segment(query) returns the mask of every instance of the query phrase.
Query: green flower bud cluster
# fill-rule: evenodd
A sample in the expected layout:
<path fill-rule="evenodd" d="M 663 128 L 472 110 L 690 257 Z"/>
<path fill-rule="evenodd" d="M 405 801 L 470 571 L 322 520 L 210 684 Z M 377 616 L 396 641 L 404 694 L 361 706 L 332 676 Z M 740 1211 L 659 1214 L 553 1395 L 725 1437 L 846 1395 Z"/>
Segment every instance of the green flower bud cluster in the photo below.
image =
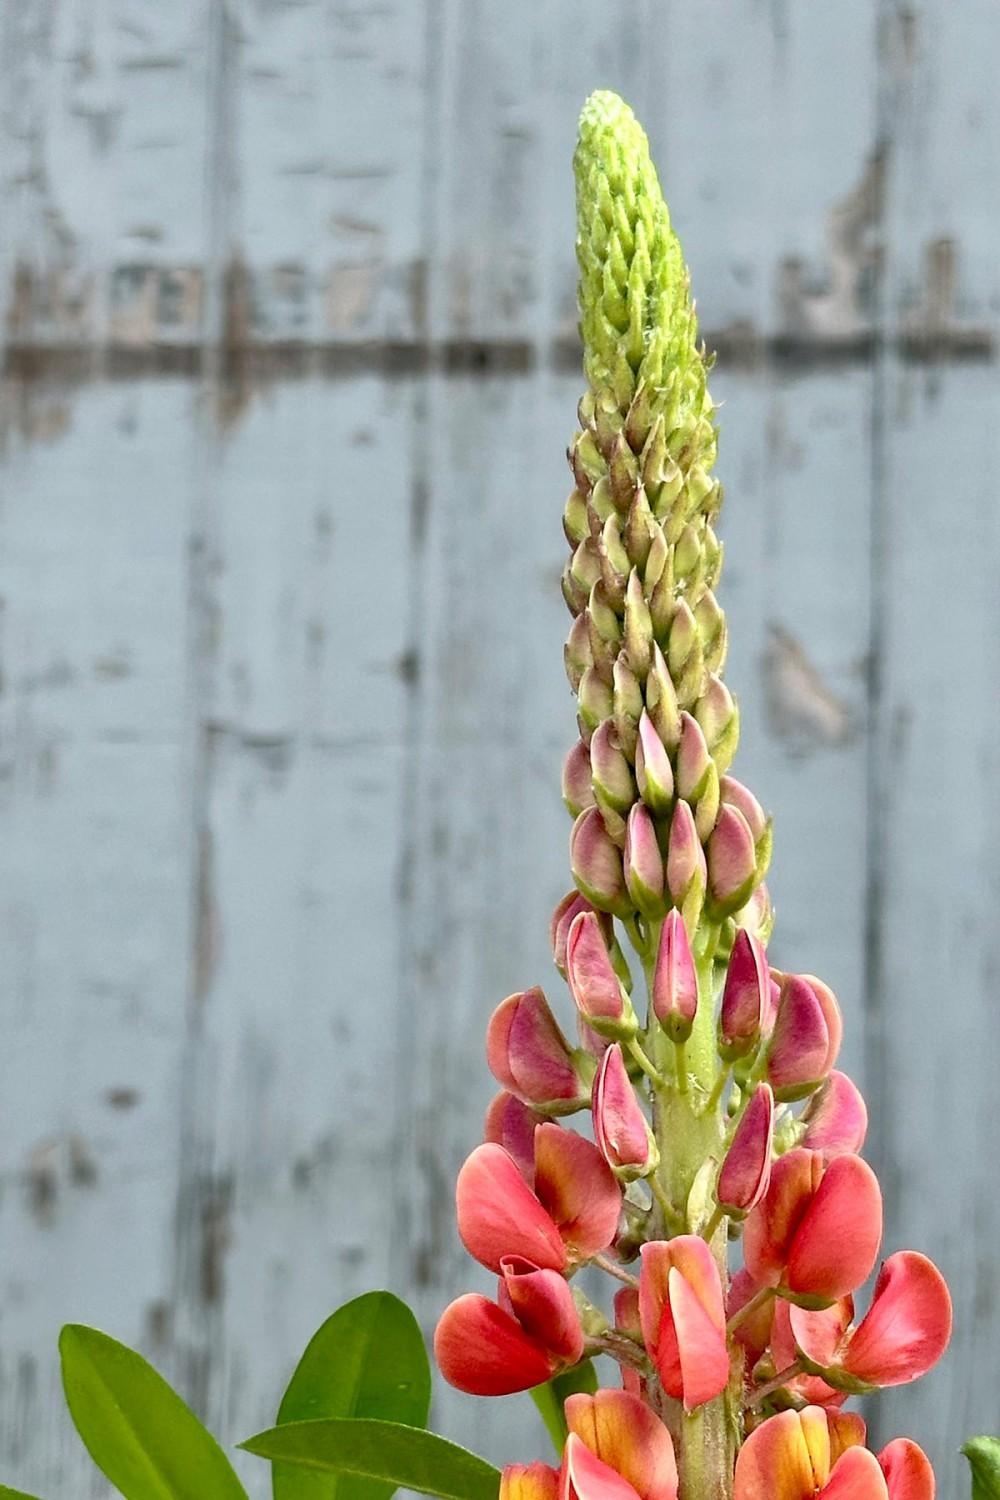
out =
<path fill-rule="evenodd" d="M 624 867 L 603 899 L 590 867 L 573 871 L 591 901 L 619 915 L 635 910 L 650 918 L 674 903 L 694 925 L 704 909 L 718 922 L 739 911 L 759 887 L 770 853 L 770 827 L 750 793 L 726 776 L 739 740 L 738 709 L 721 676 L 727 649 L 726 620 L 715 594 L 723 553 L 714 529 L 723 489 L 712 473 L 718 437 L 687 271 L 640 125 L 619 96 L 603 91 L 591 95 L 582 113 L 576 159 L 580 323 L 588 388 L 578 409 L 580 427 L 568 452 L 575 483 L 563 516 L 571 553 L 563 574 L 563 592 L 574 619 L 565 650 L 566 673 L 577 697 L 580 740 L 566 762 L 563 796 L 581 828 L 574 829 L 574 852 L 586 850 L 604 874 L 615 869 L 614 846 Z M 669 859 L 679 801 L 693 822 L 698 853 Z M 663 893 L 650 883 L 649 824 L 664 862 Z M 678 850 L 693 843 L 686 821 L 676 832 Z M 646 809 L 640 824 L 631 815 L 636 805 Z"/>

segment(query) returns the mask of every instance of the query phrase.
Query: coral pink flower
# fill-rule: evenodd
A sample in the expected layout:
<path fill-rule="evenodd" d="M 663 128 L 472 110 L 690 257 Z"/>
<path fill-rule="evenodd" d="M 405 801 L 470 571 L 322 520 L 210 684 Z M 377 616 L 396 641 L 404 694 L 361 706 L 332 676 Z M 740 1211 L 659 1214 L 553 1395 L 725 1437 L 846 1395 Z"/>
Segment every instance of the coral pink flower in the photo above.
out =
<path fill-rule="evenodd" d="M 830 1431 L 823 1409 L 809 1405 L 802 1411 L 787 1410 L 767 1419 L 749 1435 L 737 1456 L 734 1485 L 734 1500 L 821 1500 L 889 1500 L 886 1482 L 876 1457 L 862 1446 L 850 1445 L 833 1460 Z"/>
<path fill-rule="evenodd" d="M 774 1110 L 774 1097 L 767 1083 L 760 1083 L 752 1094 L 734 1135 L 720 1172 L 716 1194 L 719 1204 L 731 1215 L 742 1217 L 756 1206 L 766 1192 L 770 1181 Z"/>
<path fill-rule="evenodd" d="M 595 1141 L 605 1160 L 619 1178 L 626 1181 L 646 1176 L 657 1166 L 659 1155 L 651 1130 L 639 1105 L 625 1066 L 620 1046 L 615 1042 L 605 1053 L 594 1081 L 592 1104 Z"/>
<path fill-rule="evenodd" d="M 773 1165 L 769 1190 L 745 1222 L 744 1257 L 747 1270 L 758 1284 L 776 1286 L 792 1299 L 821 1306 L 853 1291 L 865 1281 L 875 1262 L 882 1233 L 882 1200 L 878 1182 L 870 1167 L 855 1155 L 842 1155 L 827 1163 L 822 1153 L 797 1148 L 783 1156 Z"/>
<path fill-rule="evenodd" d="M 484 1141 L 501 1146 L 512 1158 L 530 1188 L 534 1181 L 534 1135 L 536 1127 L 544 1121 L 544 1116 L 506 1091 L 501 1091 L 492 1100 L 487 1110 L 484 1122 Z"/>
<path fill-rule="evenodd" d="M 471 1293 L 449 1304 L 438 1323 L 434 1341 L 435 1357 L 444 1377 L 454 1386 L 470 1394 L 485 1396 L 504 1395 L 534 1387 L 582 1359 L 585 1344 L 581 1322 L 569 1287 L 562 1276 L 514 1255 L 502 1258 L 498 1303 Z"/>
<path fill-rule="evenodd" d="M 897 1438 L 879 1452 L 878 1461 L 885 1477 L 890 1500 L 935 1500 L 935 1477 L 929 1460 L 918 1444 L 907 1438 Z"/>
<path fill-rule="evenodd" d="M 794 1307 L 790 1314 L 790 1327 L 796 1346 L 811 1370 L 836 1388 L 852 1392 L 907 1383 L 925 1374 L 940 1358 L 949 1342 L 952 1322 L 952 1302 L 944 1279 L 930 1260 L 915 1252 L 903 1251 L 889 1257 L 881 1267 L 868 1313 L 857 1327 L 840 1326 L 832 1317 L 836 1310 L 814 1311 Z"/>
<path fill-rule="evenodd" d="M 732 1334 L 732 1338 L 745 1349 L 748 1368 L 752 1368 L 768 1346 L 771 1340 L 775 1305 L 775 1298 L 762 1303 L 756 1310 L 740 1320 Z M 727 1318 L 731 1319 L 760 1292 L 761 1288 L 745 1269 L 741 1269 L 731 1279 L 726 1307 Z"/>
<path fill-rule="evenodd" d="M 566 947 L 569 930 L 575 917 L 582 912 L 595 911 L 590 902 L 578 891 L 574 889 L 566 895 L 554 910 L 550 923 L 550 940 L 554 961 L 561 974 L 566 978 Z M 611 920 L 602 913 L 596 913 L 606 938 L 611 938 Z"/>
<path fill-rule="evenodd" d="M 668 1241 L 653 1241 L 642 1246 L 639 1297 L 640 1316 L 644 1342 L 668 1394 L 682 1401 L 688 1412 L 719 1394 L 728 1383 L 730 1365 L 726 1341 L 724 1301 L 718 1269 L 707 1243 L 698 1236 L 682 1235 Z"/>
<path fill-rule="evenodd" d="M 586 1103 L 589 1095 L 588 1081 L 582 1077 L 580 1067 L 558 1025 L 542 990 L 535 988 L 509 996 L 494 1011 L 487 1030 L 487 1060 L 492 1073 L 504 1087 L 524 1102 L 544 1107 L 546 1114 L 567 1113 L 580 1108 Z"/>
<path fill-rule="evenodd" d="M 790 1318 L 792 1305 L 783 1299 L 777 1299 L 773 1306 L 773 1320 L 770 1338 L 771 1357 L 776 1370 L 784 1370 L 799 1358 Z M 818 1375 L 805 1374 L 789 1379 L 786 1388 L 797 1398 L 807 1403 L 828 1408 L 841 1406 L 847 1398 L 845 1392 L 837 1391 Z M 853 1299 L 847 1297 L 839 1300 L 823 1313 L 831 1352 L 853 1318 Z"/>
<path fill-rule="evenodd" d="M 801 1144 L 810 1149 L 822 1150 L 829 1156 L 860 1151 L 867 1132 L 868 1117 L 864 1099 L 852 1081 L 843 1073 L 833 1069 L 822 1085 L 811 1097 L 800 1118 L 807 1128 Z"/>
<path fill-rule="evenodd" d="M 562 1500 L 653 1500 L 676 1500 L 678 1484 L 673 1444 L 669 1432 L 652 1410 L 637 1397 L 625 1391 L 601 1389 L 592 1395 L 574 1394 L 565 1401 L 565 1415 L 569 1432 L 563 1461 L 560 1492 Z"/>
<path fill-rule="evenodd" d="M 467 1250 L 486 1267 L 499 1272 L 503 1256 L 518 1255 L 540 1267 L 559 1271 L 608 1247 L 615 1235 L 621 1206 L 621 1190 L 596 1146 L 550 1121 L 538 1126 L 534 1135 L 534 1192 L 528 1185 L 513 1158 L 501 1147 L 489 1142 L 475 1149 L 462 1167 L 455 1187 L 459 1233 Z"/>

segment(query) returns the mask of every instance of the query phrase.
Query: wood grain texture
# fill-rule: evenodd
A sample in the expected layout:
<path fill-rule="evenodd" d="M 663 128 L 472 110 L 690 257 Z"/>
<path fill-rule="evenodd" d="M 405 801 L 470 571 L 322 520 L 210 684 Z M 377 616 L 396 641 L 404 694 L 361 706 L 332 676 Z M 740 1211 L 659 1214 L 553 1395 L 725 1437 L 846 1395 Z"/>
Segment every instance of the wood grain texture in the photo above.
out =
<path fill-rule="evenodd" d="M 189 0 L 153 9 L 141 0 L 0 2 L 0 736 L 0 924 L 5 942 L 0 1308 L 0 1478 L 46 1495 L 102 1496 L 59 1405 L 54 1334 L 66 1318 L 91 1320 L 144 1348 L 228 1442 L 267 1424 L 306 1337 L 338 1301 L 380 1283 L 413 1300 L 428 1333 L 445 1300 L 488 1279 L 469 1266 L 453 1228 L 452 1182 L 492 1092 L 481 1041 L 488 1010 L 509 991 L 539 981 L 568 1018 L 567 997 L 547 952 L 547 914 L 569 883 L 558 765 L 574 730 L 562 669 L 561 514 L 575 404 L 571 157 L 578 105 L 593 86 L 619 88 L 645 120 L 690 262 L 703 325 L 718 339 L 732 684 L 744 707 L 738 771 L 776 812 L 776 961 L 827 976 L 847 1012 L 846 1065 L 869 1091 L 890 1248 L 913 1243 L 939 1258 L 956 1291 L 957 1342 L 930 1380 L 870 1407 L 881 1438 L 909 1431 L 932 1451 L 943 1495 L 965 1488 L 953 1450 L 968 1431 L 994 1427 L 997 1214 L 988 1146 L 997 962 L 996 336 L 999 13 L 991 0 L 852 0 L 829 11 L 773 0 L 640 0 L 627 7 L 470 0 Z M 545 1440 L 528 1398 L 488 1404 L 437 1391 L 435 1421 L 497 1460 L 542 1456 Z M 240 1460 L 252 1500 L 267 1494 L 266 1466 Z"/>

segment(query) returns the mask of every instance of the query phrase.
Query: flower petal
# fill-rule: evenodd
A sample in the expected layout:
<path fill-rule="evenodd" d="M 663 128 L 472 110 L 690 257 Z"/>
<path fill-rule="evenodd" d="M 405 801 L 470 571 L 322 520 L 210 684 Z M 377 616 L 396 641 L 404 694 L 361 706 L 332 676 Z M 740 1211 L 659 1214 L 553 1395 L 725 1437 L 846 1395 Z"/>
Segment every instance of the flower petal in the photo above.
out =
<path fill-rule="evenodd" d="M 520 1255 L 540 1267 L 562 1271 L 568 1263 L 566 1248 L 555 1224 L 527 1185 L 512 1157 L 500 1146 L 488 1142 L 474 1150 L 459 1172 L 456 1187 L 456 1205 L 460 1237 L 468 1252 L 489 1269 L 499 1271 L 501 1258 L 508 1254 Z M 536 1129 L 536 1140 L 541 1131 L 550 1128 L 559 1132 L 560 1127 L 544 1125 Z"/>
<path fill-rule="evenodd" d="M 561 1363 L 527 1335 L 513 1316 L 486 1298 L 476 1294 L 467 1294 L 453 1302 L 445 1309 L 435 1331 L 434 1348 L 437 1363 L 446 1380 L 460 1390 L 479 1396 L 499 1396 L 529 1389 L 549 1379 Z"/>
<path fill-rule="evenodd" d="M 558 1500 L 559 1488 L 559 1471 L 542 1462 L 535 1462 L 527 1465 L 517 1464 L 506 1465 L 502 1472 L 498 1500 Z"/>
<path fill-rule="evenodd" d="M 614 1469 L 597 1457 L 587 1445 L 574 1433 L 570 1433 L 564 1451 L 560 1490 L 561 1500 L 640 1500 L 635 1489 Z"/>
<path fill-rule="evenodd" d="M 812 1500 L 817 1488 L 812 1461 L 798 1412 L 789 1409 L 767 1419 L 748 1436 L 737 1456 L 734 1485 L 734 1500 Z"/>
<path fill-rule="evenodd" d="M 829 1156 L 860 1151 L 866 1137 L 868 1120 L 866 1105 L 860 1092 L 850 1079 L 842 1073 L 834 1069 L 810 1100 L 801 1117 L 807 1128 L 801 1144 L 808 1149 L 821 1150 Z"/>
<path fill-rule="evenodd" d="M 643 1500 L 677 1500 L 677 1473 L 672 1440 L 664 1424 L 641 1399 L 625 1391 L 602 1389 L 592 1395 L 576 1393 L 565 1401 L 565 1414 L 568 1427 L 601 1459 L 625 1478 Z"/>
<path fill-rule="evenodd" d="M 821 1492 L 822 1500 L 887 1500 L 886 1482 L 877 1460 L 868 1449 L 858 1446 L 851 1446 L 838 1460 L 826 1486 Z"/>
<path fill-rule="evenodd" d="M 561 1362 L 569 1365 L 576 1364 L 583 1357 L 584 1335 L 579 1314 L 568 1284 L 561 1274 L 551 1269 L 541 1269 L 519 1256 L 504 1256 L 500 1262 L 504 1290 L 512 1312 L 526 1335 Z"/>
<path fill-rule="evenodd" d="M 621 1190 L 597 1147 L 582 1137 L 549 1121 L 539 1126 L 535 1133 L 535 1189 L 544 1211 L 557 1228 L 570 1254 L 577 1259 L 584 1259 L 610 1245 L 616 1234 L 621 1207 Z M 522 1253 L 542 1264 L 537 1257 L 510 1247 L 514 1253 Z M 552 1268 L 562 1270 L 564 1264 Z"/>
<path fill-rule="evenodd" d="M 884 1474 L 890 1500 L 935 1500 L 935 1477 L 930 1461 L 918 1444 L 908 1438 L 897 1438 L 878 1453 L 878 1462 Z"/>
<path fill-rule="evenodd" d="M 687 1277 L 675 1266 L 669 1272 L 669 1294 L 681 1372 L 683 1405 L 686 1411 L 690 1412 L 721 1393 L 729 1382 L 730 1364 L 725 1335 L 704 1305 Z"/>
<path fill-rule="evenodd" d="M 857 1156 L 847 1155 L 835 1158 L 827 1168 L 794 1236 L 784 1279 L 791 1291 L 835 1299 L 855 1290 L 867 1279 L 875 1262 L 882 1233 L 882 1196 L 877 1180 L 870 1167 Z"/>
<path fill-rule="evenodd" d="M 927 1257 L 907 1250 L 888 1257 L 880 1271 L 868 1313 L 853 1334 L 842 1365 L 853 1376 L 881 1387 L 910 1382 L 927 1372 L 942 1355 L 951 1337 L 952 1303 L 944 1277 Z"/>

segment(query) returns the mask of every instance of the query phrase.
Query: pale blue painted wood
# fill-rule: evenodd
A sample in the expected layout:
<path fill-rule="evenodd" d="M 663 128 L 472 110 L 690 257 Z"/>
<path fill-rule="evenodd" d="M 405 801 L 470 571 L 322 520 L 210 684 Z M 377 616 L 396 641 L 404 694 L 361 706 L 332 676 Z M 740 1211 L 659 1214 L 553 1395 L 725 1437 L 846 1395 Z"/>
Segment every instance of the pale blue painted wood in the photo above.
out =
<path fill-rule="evenodd" d="M 90 1319 L 143 1346 L 229 1441 L 269 1422 L 284 1378 L 312 1329 L 344 1296 L 381 1282 L 414 1299 L 427 1332 L 450 1295 L 487 1282 L 460 1251 L 451 1216 L 452 1181 L 493 1089 L 481 1052 L 488 1010 L 510 990 L 539 981 L 569 1017 L 547 950 L 547 914 L 568 883 L 558 764 L 574 730 L 561 667 L 560 515 L 579 378 L 564 367 L 573 321 L 571 152 L 577 109 L 591 86 L 619 87 L 645 118 L 689 256 L 704 327 L 721 335 L 722 468 L 732 682 L 745 708 L 739 770 L 777 812 L 775 956 L 829 978 L 846 1006 L 845 1062 L 868 1087 L 887 1194 L 887 1246 L 912 1243 L 939 1256 L 957 1291 L 956 1348 L 936 1376 L 885 1401 L 878 1431 L 926 1439 L 948 1494 L 962 1482 L 952 1451 L 967 1430 L 997 1425 L 988 1107 L 993 1080 L 995 651 L 995 282 L 998 11 L 986 0 L 901 6 L 857 0 L 830 10 L 761 1 L 592 7 L 428 0 L 381 4 L 192 0 L 176 4 L 0 5 L 0 268 L 9 369 L 0 410 L 1 921 L 5 953 L 0 1305 L 0 1476 L 42 1494 L 101 1495 L 60 1409 L 54 1338 L 64 1318 Z M 497 1459 L 540 1456 L 545 1444 L 528 1399 L 485 1406 L 440 1390 L 436 1419 Z M 928 333 L 964 340 L 976 363 L 918 366 L 873 348 Z M 448 340 L 455 359 L 503 357 L 490 376 L 425 374 L 420 360 Z M 360 353 L 350 374 L 340 347 L 377 339 L 397 351 Z M 799 341 L 815 370 L 782 361 L 781 339 Z M 942 1105 L 944 1083 L 960 1074 L 968 1108 Z M 267 1493 L 266 1469 L 240 1465 L 254 1499 Z M 372 373 L 393 357 L 405 376 Z"/>

